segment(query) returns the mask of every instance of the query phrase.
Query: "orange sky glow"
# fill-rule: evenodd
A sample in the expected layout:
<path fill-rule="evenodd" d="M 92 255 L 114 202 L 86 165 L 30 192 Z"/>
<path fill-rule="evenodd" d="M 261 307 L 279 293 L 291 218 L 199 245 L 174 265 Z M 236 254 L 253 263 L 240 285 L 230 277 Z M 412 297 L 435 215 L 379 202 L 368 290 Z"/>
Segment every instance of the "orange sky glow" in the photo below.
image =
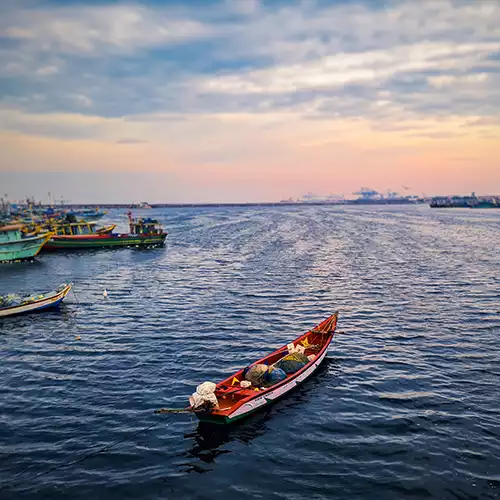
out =
<path fill-rule="evenodd" d="M 500 5 L 480 1 L 469 7 L 453 2 L 436 2 L 433 13 L 416 11 L 413 2 L 397 2 L 389 9 L 374 12 L 366 2 L 333 3 L 327 9 L 313 3 L 286 10 L 266 7 L 255 0 L 247 10 L 221 2 L 221 21 L 204 20 L 187 8 L 182 13 L 187 23 L 175 44 L 155 28 L 158 16 L 168 23 L 170 11 L 156 4 L 94 6 L 78 5 L 10 8 L 0 23 L 0 34 L 18 44 L 20 63 L 9 50 L 0 51 L 0 91 L 0 191 L 14 199 L 29 196 L 45 199 L 48 191 L 73 202 L 209 202 L 274 201 L 311 192 L 321 195 L 336 194 L 350 198 L 362 186 L 419 195 L 500 193 Z M 296 28 L 284 26 L 269 34 L 268 45 L 244 45 L 241 38 L 258 39 L 268 22 L 302 15 L 304 25 Z M 183 43 L 201 51 L 207 39 L 212 44 L 204 51 L 214 68 L 181 65 Z M 337 20 L 339 14 L 345 15 L 354 31 L 352 46 L 345 45 L 344 28 Z M 421 15 L 427 37 L 421 37 L 410 20 Z M 71 40 L 53 25 L 78 27 Z M 218 49 L 220 38 L 235 41 L 226 55 Z M 236 16 L 240 31 L 235 35 L 224 15 Z M 119 39 L 105 33 L 111 23 L 122 27 Z M 2 85 L 2 79 L 19 82 L 14 91 Z M 397 14 L 402 21 L 399 28 L 389 20 Z M 404 31 L 409 37 L 403 44 L 397 36 Z M 450 26 L 440 23 L 440 17 L 450 20 Z M 222 69 L 231 56 L 231 67 Z"/>

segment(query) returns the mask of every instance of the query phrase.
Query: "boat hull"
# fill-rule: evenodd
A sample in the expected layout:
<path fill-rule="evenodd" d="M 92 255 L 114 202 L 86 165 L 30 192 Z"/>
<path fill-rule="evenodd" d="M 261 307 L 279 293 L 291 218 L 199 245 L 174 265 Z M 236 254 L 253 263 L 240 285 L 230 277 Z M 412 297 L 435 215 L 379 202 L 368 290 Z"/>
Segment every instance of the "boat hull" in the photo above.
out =
<path fill-rule="evenodd" d="M 49 239 L 51 235 L 48 234 L 17 240 L 0 244 L 0 262 L 4 262 L 33 259 L 38 254 Z"/>
<path fill-rule="evenodd" d="M 0 317 L 10 316 L 41 311 L 46 309 L 58 307 L 72 288 L 72 284 L 69 284 L 60 291 L 42 299 L 25 304 L 0 309 Z"/>
<path fill-rule="evenodd" d="M 281 386 L 266 393 L 259 397 L 248 402 L 229 415 L 225 416 L 210 412 L 197 412 L 195 413 L 200 421 L 221 425 L 226 425 L 238 421 L 251 415 L 265 407 L 270 405 L 294 389 L 313 374 L 324 360 L 327 350 L 325 349 L 324 353 L 310 366 L 302 373 L 295 378 L 291 379 Z"/>
<path fill-rule="evenodd" d="M 101 248 L 109 248 L 138 246 L 150 247 L 155 246 L 162 246 L 166 238 L 166 234 L 158 235 L 139 235 L 117 234 L 101 234 L 89 236 L 55 236 L 51 238 L 43 248 L 43 251 L 72 250 L 80 249 Z"/>

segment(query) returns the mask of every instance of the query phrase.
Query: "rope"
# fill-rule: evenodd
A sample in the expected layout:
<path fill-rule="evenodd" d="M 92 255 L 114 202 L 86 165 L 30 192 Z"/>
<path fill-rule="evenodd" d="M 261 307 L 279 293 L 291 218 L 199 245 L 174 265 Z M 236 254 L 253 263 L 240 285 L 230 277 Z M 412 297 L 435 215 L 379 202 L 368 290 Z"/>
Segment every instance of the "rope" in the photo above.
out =
<path fill-rule="evenodd" d="M 155 414 L 170 413 L 194 413 L 202 411 L 203 410 L 196 410 L 189 408 L 162 408 L 154 411 Z"/>
<path fill-rule="evenodd" d="M 72 292 L 76 301 L 78 309 L 79 307 L 80 309 L 80 302 L 77 297 L 75 290 L 75 288 L 76 287 L 72 286 Z"/>
<path fill-rule="evenodd" d="M 77 333 L 81 333 L 82 329 L 79 324 L 76 320 L 76 312 L 82 310 L 80 302 L 76 294 L 74 285 L 73 287 L 72 285 L 71 292 L 72 292 L 76 302 L 77 308 L 76 306 L 77 311 L 75 311 L 75 313 L 70 312 L 69 315 L 73 324 L 76 328 Z"/>
<path fill-rule="evenodd" d="M 35 479 L 41 476 L 43 476 L 55 471 L 80 463 L 88 459 L 110 450 L 111 449 L 124 442 L 150 430 L 160 424 L 163 420 L 159 420 L 154 423 L 137 431 L 131 435 L 111 443 L 95 451 L 92 451 L 79 458 L 69 462 L 58 465 L 34 475 L 30 479 Z M 21 476 L 29 471 L 29 466 L 16 475 L 10 480 L 0 485 L 0 490 L 11 484 Z"/>

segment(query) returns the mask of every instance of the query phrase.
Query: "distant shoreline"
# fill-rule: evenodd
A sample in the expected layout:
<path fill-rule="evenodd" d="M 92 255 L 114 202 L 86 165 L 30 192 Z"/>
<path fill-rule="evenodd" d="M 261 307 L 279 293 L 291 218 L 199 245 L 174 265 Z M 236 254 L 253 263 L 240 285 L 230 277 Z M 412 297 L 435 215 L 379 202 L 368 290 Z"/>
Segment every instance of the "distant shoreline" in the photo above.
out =
<path fill-rule="evenodd" d="M 151 209 L 160 208 L 206 208 L 229 207 L 267 207 L 290 206 L 346 206 L 369 205 L 417 205 L 426 203 L 424 202 L 411 202 L 396 200 L 388 200 L 366 201 L 354 200 L 341 203 L 323 202 L 264 202 L 234 203 L 150 203 Z M 146 208 L 124 204 L 91 203 L 89 204 L 81 204 L 53 205 L 54 209 L 60 208 L 67 209 L 99 208 L 114 209 L 112 208 L 123 209 L 132 209 L 149 210 Z M 42 207 L 49 209 L 50 205 L 43 204 Z"/>

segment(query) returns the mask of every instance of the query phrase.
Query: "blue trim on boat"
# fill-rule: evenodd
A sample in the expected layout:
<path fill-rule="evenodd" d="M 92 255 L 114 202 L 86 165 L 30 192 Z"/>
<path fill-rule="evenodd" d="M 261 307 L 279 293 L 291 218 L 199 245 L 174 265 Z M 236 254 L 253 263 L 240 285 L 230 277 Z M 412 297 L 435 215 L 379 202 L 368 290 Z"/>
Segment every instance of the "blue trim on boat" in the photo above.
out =
<path fill-rule="evenodd" d="M 55 302 L 54 303 L 42 306 L 31 311 L 29 312 L 36 312 L 41 310 L 59 307 L 64 298 L 61 298 Z"/>

